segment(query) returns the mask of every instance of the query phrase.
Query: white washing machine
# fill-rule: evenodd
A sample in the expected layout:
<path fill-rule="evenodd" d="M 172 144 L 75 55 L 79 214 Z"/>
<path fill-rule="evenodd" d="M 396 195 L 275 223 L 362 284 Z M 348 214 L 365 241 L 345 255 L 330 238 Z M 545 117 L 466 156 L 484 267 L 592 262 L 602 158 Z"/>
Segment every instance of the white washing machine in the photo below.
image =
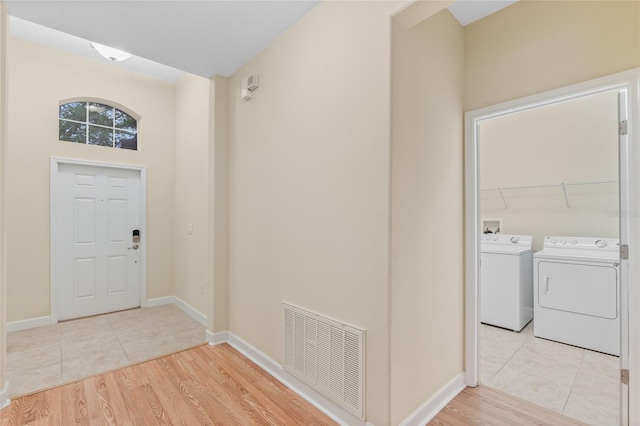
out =
<path fill-rule="evenodd" d="M 620 352 L 620 292 L 619 239 L 575 237 L 557 237 L 549 236 L 545 238 L 543 250 L 534 254 L 534 336 L 540 337 L 618 356 Z"/>
<path fill-rule="evenodd" d="M 533 316 L 533 290 L 532 286 L 533 278 L 532 237 L 523 235 L 491 234 L 483 234 L 480 239 L 481 244 L 480 305 L 481 322 L 517 331 L 522 330 L 531 320 Z"/>

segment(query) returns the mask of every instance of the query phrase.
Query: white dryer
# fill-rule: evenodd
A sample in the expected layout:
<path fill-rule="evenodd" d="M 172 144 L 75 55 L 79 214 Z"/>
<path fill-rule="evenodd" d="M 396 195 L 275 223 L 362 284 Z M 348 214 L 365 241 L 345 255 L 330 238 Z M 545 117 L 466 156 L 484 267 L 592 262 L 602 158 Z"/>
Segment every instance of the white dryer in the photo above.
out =
<path fill-rule="evenodd" d="M 618 356 L 620 352 L 620 292 L 619 239 L 574 237 L 559 237 L 547 236 L 545 240 L 543 250 L 534 254 L 534 336 L 540 337 Z"/>
<path fill-rule="evenodd" d="M 533 290 L 532 286 L 533 276 L 532 270 L 533 264 L 532 237 L 524 235 L 490 234 L 482 234 L 481 239 L 480 310 L 481 322 L 517 331 L 522 330 L 531 320 L 533 316 Z"/>

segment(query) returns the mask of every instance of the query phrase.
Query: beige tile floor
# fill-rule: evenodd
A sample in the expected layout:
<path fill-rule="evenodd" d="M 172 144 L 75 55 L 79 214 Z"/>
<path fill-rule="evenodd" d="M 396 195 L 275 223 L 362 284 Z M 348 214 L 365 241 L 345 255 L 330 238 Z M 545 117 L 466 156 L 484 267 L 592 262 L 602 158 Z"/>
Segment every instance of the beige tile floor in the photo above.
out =
<path fill-rule="evenodd" d="M 481 383 L 583 422 L 590 425 L 605 426 L 619 426 L 619 358 L 612 356 L 534 337 L 532 322 L 519 333 L 485 325 L 481 325 Z"/>
<path fill-rule="evenodd" d="M 201 344 L 206 342 L 205 327 L 176 306 L 172 304 L 149 308 L 135 309 L 65 322 L 27 330 L 8 333 L 7 342 L 7 370 L 10 397 L 14 397 L 129 365 Z"/>

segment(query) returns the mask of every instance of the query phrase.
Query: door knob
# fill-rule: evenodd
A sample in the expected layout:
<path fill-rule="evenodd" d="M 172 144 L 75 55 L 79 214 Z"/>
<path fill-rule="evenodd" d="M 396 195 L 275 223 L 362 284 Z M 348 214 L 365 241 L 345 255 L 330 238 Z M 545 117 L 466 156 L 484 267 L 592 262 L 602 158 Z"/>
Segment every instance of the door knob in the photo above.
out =
<path fill-rule="evenodd" d="M 139 246 L 138 244 L 134 244 L 133 246 L 128 248 L 129 250 L 134 249 L 132 250 L 136 250 L 140 247 Z"/>

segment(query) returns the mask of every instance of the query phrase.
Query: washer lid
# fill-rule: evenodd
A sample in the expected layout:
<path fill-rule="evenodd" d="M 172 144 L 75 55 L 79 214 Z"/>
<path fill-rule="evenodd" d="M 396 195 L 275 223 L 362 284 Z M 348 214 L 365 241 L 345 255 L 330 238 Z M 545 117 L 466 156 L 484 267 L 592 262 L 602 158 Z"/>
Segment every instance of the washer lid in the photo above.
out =
<path fill-rule="evenodd" d="M 532 251 L 532 236 L 526 235 L 498 234 L 482 234 L 480 238 L 481 246 L 481 253 L 487 253 L 504 254 L 519 255 Z"/>

